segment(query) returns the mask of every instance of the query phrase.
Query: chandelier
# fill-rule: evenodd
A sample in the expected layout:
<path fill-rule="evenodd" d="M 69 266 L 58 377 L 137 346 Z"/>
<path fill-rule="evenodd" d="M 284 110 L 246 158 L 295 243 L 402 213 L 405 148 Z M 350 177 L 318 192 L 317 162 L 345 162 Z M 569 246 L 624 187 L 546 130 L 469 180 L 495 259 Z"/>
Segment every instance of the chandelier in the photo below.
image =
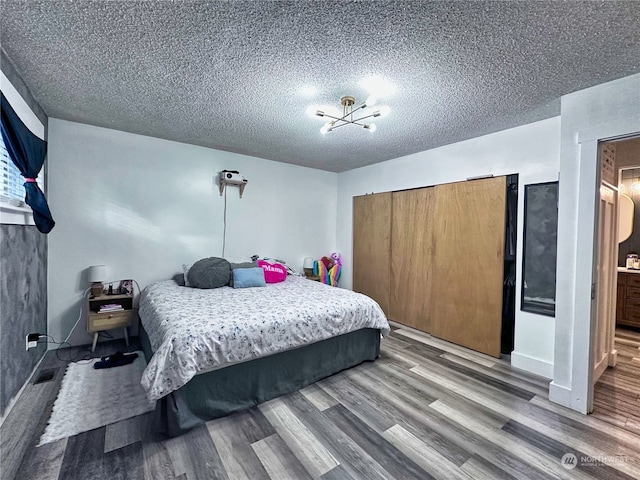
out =
<path fill-rule="evenodd" d="M 354 114 L 360 111 L 360 115 L 366 112 L 362 111 L 369 106 L 373 106 L 375 102 L 369 99 L 360 105 L 354 108 L 356 100 L 353 96 L 343 96 L 340 101 L 343 108 L 343 113 L 341 117 L 337 117 L 326 113 L 317 109 L 315 115 L 324 118 L 328 118 L 332 119 L 319 130 L 323 135 L 339 127 L 350 124 L 362 127 L 372 132 L 376 130 L 376 125 L 372 123 L 364 123 L 361 121 L 374 117 L 380 117 L 382 114 L 381 110 L 377 110 L 370 114 L 359 117 L 354 119 Z"/>

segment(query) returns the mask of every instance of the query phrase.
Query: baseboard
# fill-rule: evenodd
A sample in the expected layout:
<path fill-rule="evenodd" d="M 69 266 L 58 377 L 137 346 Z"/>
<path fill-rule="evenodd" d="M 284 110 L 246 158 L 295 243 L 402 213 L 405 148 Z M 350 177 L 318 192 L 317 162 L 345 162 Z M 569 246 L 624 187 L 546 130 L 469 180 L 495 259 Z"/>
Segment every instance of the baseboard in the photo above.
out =
<path fill-rule="evenodd" d="M 511 354 L 511 365 L 516 368 L 541 376 L 550 380 L 553 379 L 553 363 L 548 362 L 537 358 L 522 354 L 514 350 Z"/>
<path fill-rule="evenodd" d="M 571 389 L 563 386 L 559 385 L 552 381 L 549 386 L 549 400 L 553 402 L 569 408 L 571 408 Z"/>

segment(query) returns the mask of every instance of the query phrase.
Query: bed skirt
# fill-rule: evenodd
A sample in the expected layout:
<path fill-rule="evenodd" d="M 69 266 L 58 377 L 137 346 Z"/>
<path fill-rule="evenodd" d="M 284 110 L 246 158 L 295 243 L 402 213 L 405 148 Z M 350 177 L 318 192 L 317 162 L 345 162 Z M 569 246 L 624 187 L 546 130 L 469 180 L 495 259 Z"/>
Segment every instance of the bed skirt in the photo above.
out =
<path fill-rule="evenodd" d="M 364 329 L 331 338 L 302 347 L 231 366 L 196 376 L 184 386 L 159 400 L 156 405 L 156 424 L 162 432 L 172 437 L 179 435 L 210 420 L 251 407 L 277 397 L 300 389 L 323 378 L 366 361 L 373 361 L 378 357 L 380 348 L 380 331 L 376 329 Z M 153 354 L 146 331 L 140 324 L 140 339 L 147 363 Z"/>

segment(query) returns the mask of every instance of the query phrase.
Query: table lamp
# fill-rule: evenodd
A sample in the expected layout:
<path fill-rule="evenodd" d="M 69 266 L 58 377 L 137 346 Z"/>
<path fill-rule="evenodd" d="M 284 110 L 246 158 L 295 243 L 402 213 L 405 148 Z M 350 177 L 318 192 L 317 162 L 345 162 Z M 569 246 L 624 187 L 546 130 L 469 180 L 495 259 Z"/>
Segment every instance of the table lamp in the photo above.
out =
<path fill-rule="evenodd" d="M 104 290 L 104 286 L 102 282 L 107 279 L 107 269 L 106 265 L 95 265 L 90 267 L 89 266 L 88 278 L 91 283 L 92 281 L 91 291 L 91 295 L 95 297 L 101 295 Z"/>
<path fill-rule="evenodd" d="M 305 257 L 303 263 L 303 269 L 306 276 L 311 276 L 313 275 L 313 271 L 314 259 L 311 257 Z"/>

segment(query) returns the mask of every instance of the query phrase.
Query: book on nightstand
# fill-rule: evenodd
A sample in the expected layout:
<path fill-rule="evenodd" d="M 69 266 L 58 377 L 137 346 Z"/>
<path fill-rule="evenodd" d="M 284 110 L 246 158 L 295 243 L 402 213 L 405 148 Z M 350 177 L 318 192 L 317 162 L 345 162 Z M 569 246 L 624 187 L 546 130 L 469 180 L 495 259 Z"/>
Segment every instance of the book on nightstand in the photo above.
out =
<path fill-rule="evenodd" d="M 99 313 L 106 312 L 119 311 L 124 309 L 123 305 L 117 304 L 104 304 L 106 305 L 101 305 L 99 308 Z"/>

